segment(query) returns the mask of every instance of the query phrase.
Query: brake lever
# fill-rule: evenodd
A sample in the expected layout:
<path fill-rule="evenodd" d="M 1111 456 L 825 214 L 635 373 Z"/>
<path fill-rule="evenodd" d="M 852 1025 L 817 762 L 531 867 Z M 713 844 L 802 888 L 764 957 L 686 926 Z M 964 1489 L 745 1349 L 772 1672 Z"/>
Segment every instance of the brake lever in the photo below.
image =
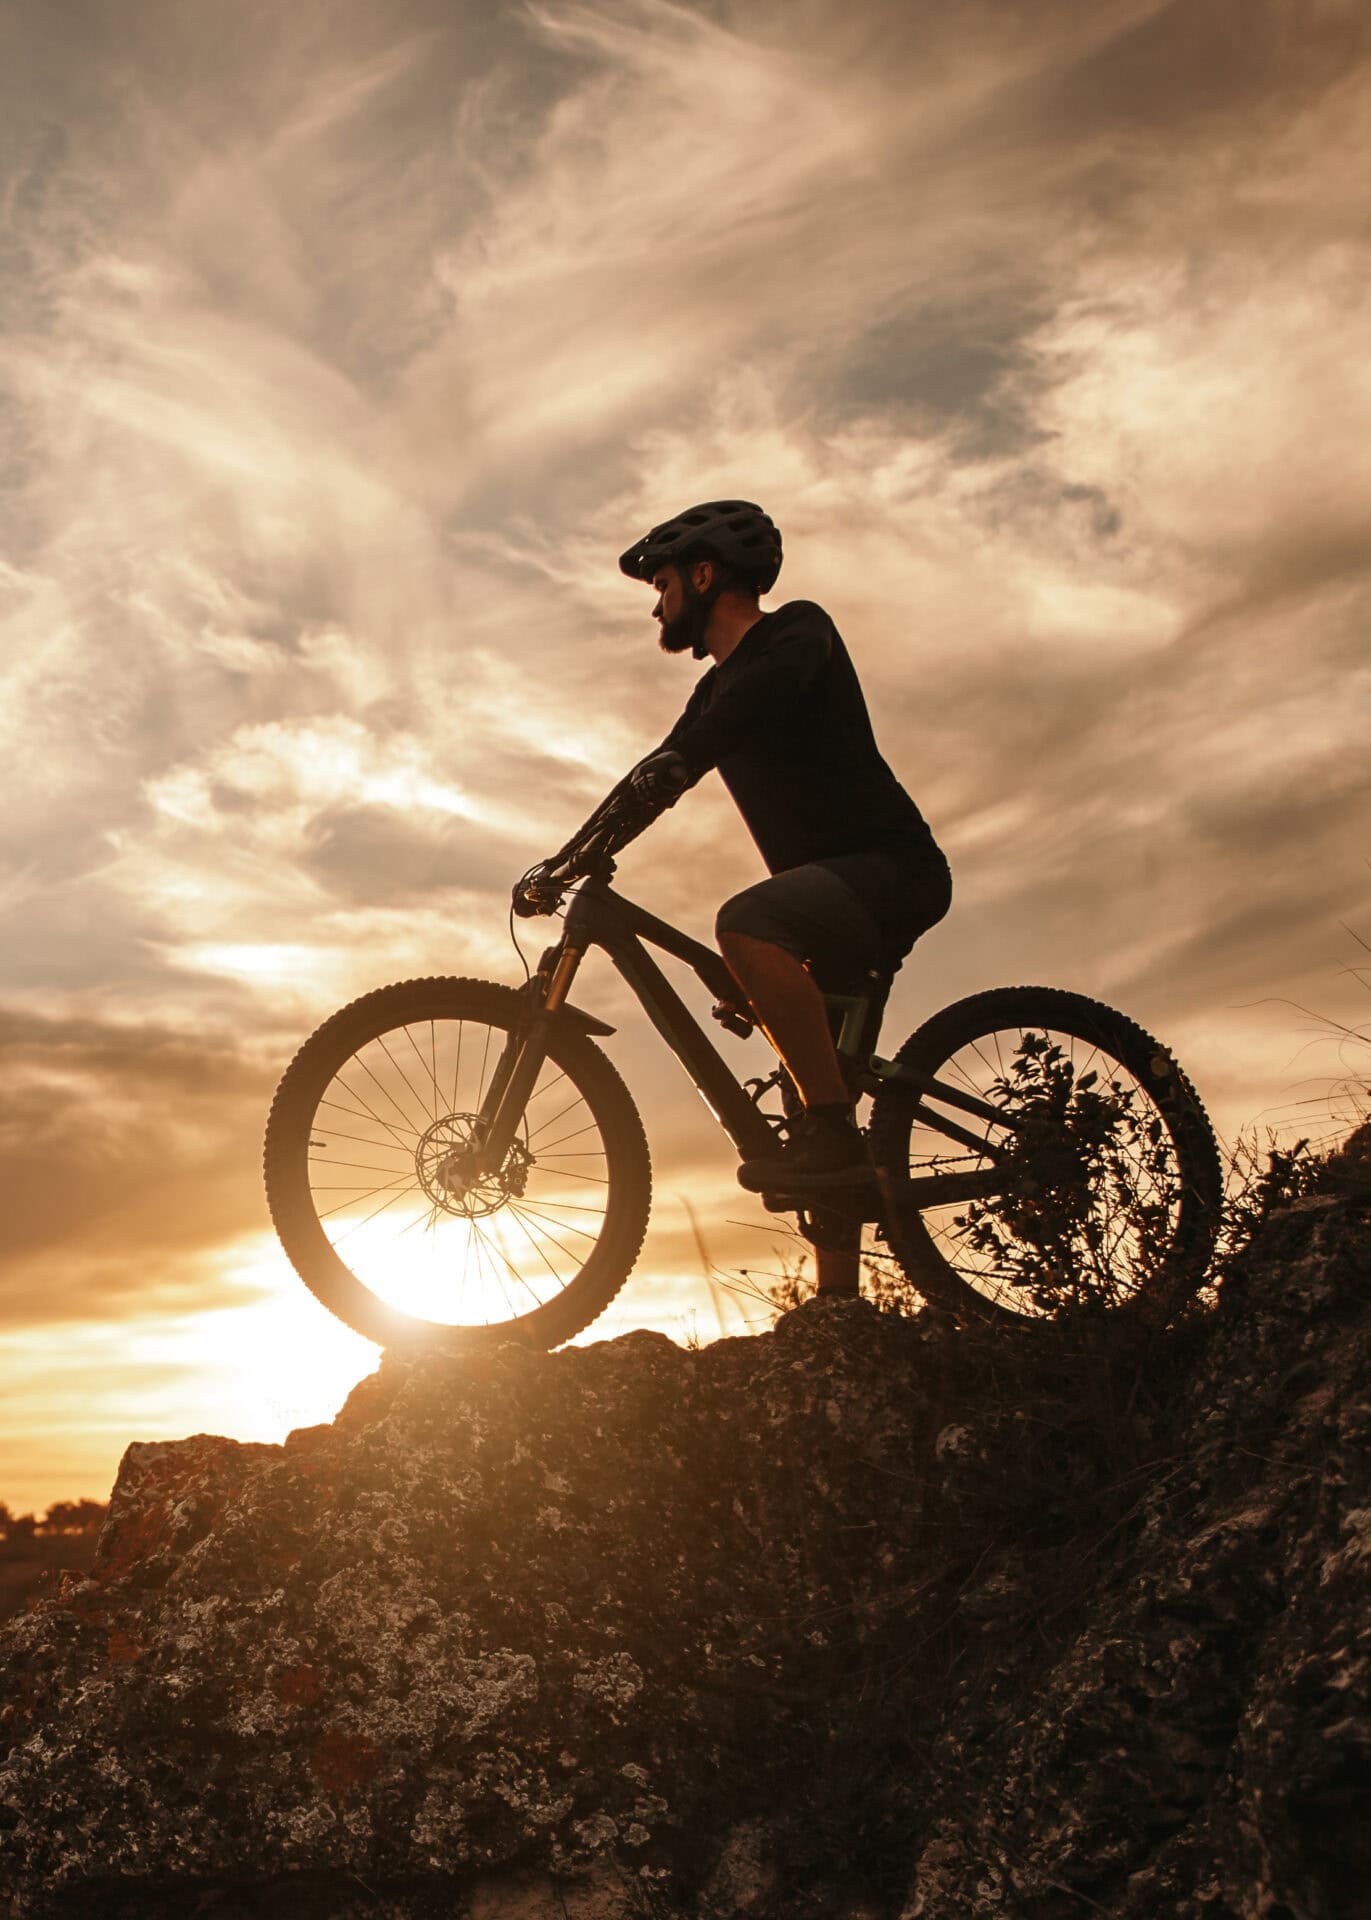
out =
<path fill-rule="evenodd" d="M 522 918 L 549 915 L 556 911 L 565 890 L 565 881 L 557 878 L 545 862 L 526 873 L 512 890 L 512 907 L 515 914 Z"/>

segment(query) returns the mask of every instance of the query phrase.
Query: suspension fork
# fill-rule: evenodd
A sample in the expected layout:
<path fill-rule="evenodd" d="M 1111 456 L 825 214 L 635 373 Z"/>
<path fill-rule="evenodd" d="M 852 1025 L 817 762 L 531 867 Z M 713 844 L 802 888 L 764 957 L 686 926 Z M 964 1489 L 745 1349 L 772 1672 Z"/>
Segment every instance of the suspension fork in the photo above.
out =
<path fill-rule="evenodd" d="M 546 951 L 526 992 L 530 1013 L 510 1031 L 478 1115 L 481 1144 L 476 1163 L 482 1173 L 499 1172 L 517 1135 L 526 1104 L 546 1058 L 555 1018 L 564 1004 L 585 951 L 564 941 Z"/>

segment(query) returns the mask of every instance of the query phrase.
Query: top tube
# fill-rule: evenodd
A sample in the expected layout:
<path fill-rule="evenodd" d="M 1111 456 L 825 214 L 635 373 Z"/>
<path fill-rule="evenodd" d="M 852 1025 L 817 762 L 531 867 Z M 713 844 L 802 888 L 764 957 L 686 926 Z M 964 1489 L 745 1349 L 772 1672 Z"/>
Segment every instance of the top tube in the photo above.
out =
<path fill-rule="evenodd" d="M 578 945 L 582 939 L 600 945 L 612 954 L 629 939 L 639 939 L 658 947 L 684 962 L 718 999 L 735 1000 L 742 990 L 720 954 L 614 890 L 605 879 L 588 878 L 575 889 L 567 907 L 565 919 L 566 936 Z"/>

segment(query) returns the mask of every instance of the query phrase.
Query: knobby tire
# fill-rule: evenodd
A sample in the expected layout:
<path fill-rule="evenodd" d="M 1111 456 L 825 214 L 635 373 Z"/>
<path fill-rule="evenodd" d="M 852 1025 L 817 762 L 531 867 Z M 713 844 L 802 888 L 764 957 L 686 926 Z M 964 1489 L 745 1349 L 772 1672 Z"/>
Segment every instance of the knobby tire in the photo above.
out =
<path fill-rule="evenodd" d="M 1009 1160 L 1005 1194 L 985 1205 L 959 1203 L 920 1211 L 913 1205 L 888 1202 L 884 1229 L 889 1246 L 924 1299 L 963 1318 L 1022 1322 L 1079 1312 L 1120 1311 L 1163 1322 L 1202 1282 L 1212 1250 L 1222 1197 L 1222 1172 L 1215 1138 L 1199 1097 L 1167 1049 L 1127 1017 L 1084 996 L 1049 988 L 1019 987 L 984 991 L 933 1015 L 899 1050 L 897 1062 L 986 1096 L 1018 1115 L 1029 1111 L 1010 1091 L 1017 1085 L 1036 1088 L 1044 1114 L 1049 1102 L 1039 1083 L 1054 1072 L 1072 1118 L 1060 1127 L 1060 1142 L 1033 1140 L 1033 1127 L 1015 1136 L 942 1107 L 966 1129 L 1000 1144 L 1019 1142 L 1020 1158 Z M 990 1169 L 994 1160 L 923 1125 L 912 1089 L 889 1081 L 875 1095 L 868 1139 L 888 1197 L 921 1172 Z M 1113 1128 L 1093 1183 L 1071 1172 L 1092 1104 Z"/>
<path fill-rule="evenodd" d="M 506 1171 L 456 1198 L 443 1181 L 449 1156 L 463 1142 L 505 1038 L 523 1016 L 524 1003 L 513 990 L 494 983 L 451 977 L 412 980 L 370 992 L 329 1018 L 301 1048 L 280 1082 L 265 1133 L 264 1170 L 269 1208 L 283 1246 L 301 1280 L 332 1314 L 379 1345 L 420 1342 L 459 1351 L 514 1338 L 547 1348 L 562 1344 L 596 1320 L 621 1289 L 640 1251 L 649 1213 L 652 1173 L 642 1123 L 626 1086 L 606 1056 L 565 1017 L 558 1023 Z M 397 1298 L 394 1281 L 412 1267 L 419 1277 Z"/>

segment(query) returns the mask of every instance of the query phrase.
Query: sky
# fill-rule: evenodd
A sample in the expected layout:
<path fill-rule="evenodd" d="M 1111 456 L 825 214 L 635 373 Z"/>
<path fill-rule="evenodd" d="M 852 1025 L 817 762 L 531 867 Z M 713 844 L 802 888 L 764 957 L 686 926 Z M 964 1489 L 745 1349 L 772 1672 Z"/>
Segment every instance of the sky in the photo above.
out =
<path fill-rule="evenodd" d="M 831 611 L 860 669 L 882 748 L 930 820 L 954 867 L 954 910 L 905 963 L 886 1024 L 886 1048 L 959 993 L 1033 979 L 1115 1003 L 1172 1044 L 1222 1129 L 1327 1130 L 1371 1071 L 1365 1033 L 1371 909 L 1371 649 L 1371 16 L 1359 0 L 386 0 L 0 1 L 0 1470 L 11 1508 L 106 1493 L 124 1444 L 207 1429 L 262 1440 L 329 1416 L 378 1356 L 313 1303 L 275 1246 L 260 1187 L 260 1136 L 273 1085 L 301 1040 L 338 1004 L 388 980 L 441 971 L 517 981 L 507 891 L 674 722 L 698 668 L 657 651 L 649 590 L 619 576 L 616 555 L 650 525 L 701 499 L 758 499 L 783 528 L 787 561 L 769 605 L 814 598 Z M 729 1147 L 604 962 L 590 963 L 576 997 L 621 1027 L 607 1046 L 638 1096 L 655 1152 L 655 1218 L 637 1270 L 595 1337 L 642 1325 L 700 1340 L 766 1323 L 736 1275 L 776 1274 L 795 1249 L 735 1183 Z M 623 857 L 623 890 L 705 938 L 717 903 L 762 868 L 715 775 Z"/>

